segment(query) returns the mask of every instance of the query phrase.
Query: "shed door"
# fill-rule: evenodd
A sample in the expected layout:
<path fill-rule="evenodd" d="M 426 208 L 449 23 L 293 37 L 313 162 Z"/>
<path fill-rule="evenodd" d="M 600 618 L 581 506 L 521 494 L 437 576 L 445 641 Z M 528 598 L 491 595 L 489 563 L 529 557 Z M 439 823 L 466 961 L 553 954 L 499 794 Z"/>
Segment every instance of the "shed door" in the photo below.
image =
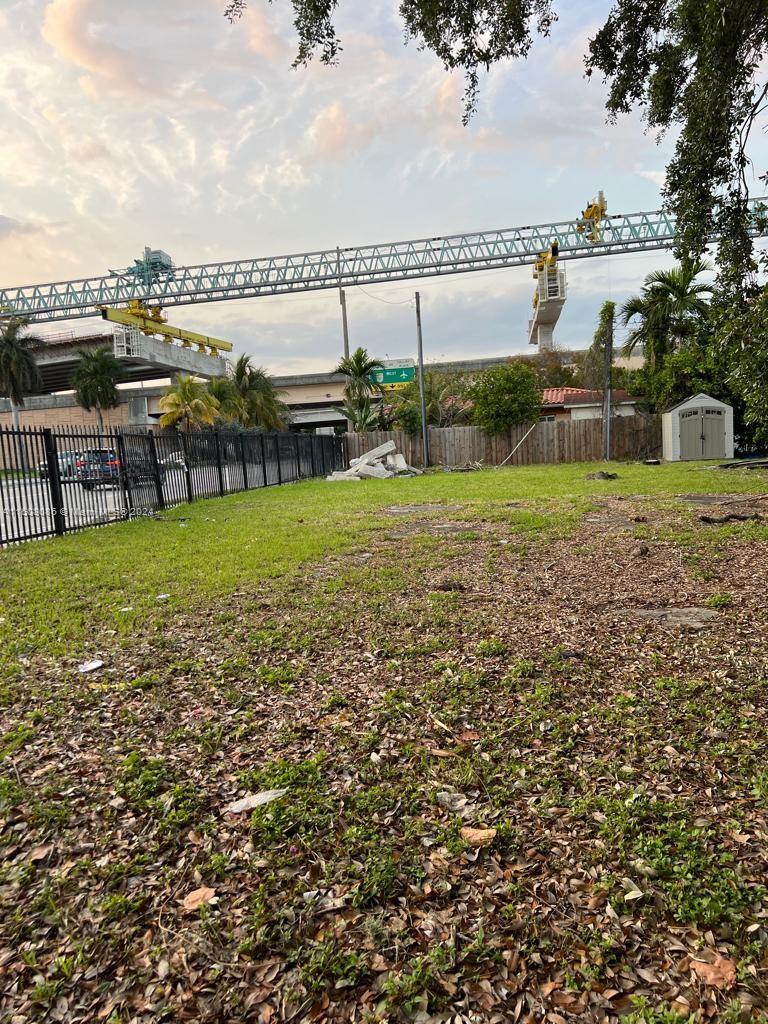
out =
<path fill-rule="evenodd" d="M 682 460 L 725 458 L 725 421 L 724 410 L 712 407 L 701 407 L 680 412 L 680 456 Z"/>

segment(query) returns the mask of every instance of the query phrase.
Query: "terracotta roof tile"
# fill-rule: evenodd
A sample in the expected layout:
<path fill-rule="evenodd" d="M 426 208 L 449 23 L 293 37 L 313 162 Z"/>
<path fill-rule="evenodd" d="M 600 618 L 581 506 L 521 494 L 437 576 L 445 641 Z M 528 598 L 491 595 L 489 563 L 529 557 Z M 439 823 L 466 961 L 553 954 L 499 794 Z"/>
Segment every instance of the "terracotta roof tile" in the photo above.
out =
<path fill-rule="evenodd" d="M 543 389 L 542 406 L 571 406 L 600 404 L 603 400 L 603 391 L 597 390 L 564 387 L 562 388 L 547 388 Z M 614 402 L 635 401 L 625 390 L 617 389 L 613 393 Z"/>

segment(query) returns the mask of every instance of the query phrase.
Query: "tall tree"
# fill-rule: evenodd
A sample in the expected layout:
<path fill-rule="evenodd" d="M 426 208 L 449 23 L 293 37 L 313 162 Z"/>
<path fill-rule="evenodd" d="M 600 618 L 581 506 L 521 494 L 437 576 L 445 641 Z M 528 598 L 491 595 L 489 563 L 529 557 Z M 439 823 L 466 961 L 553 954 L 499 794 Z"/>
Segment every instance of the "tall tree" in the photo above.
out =
<path fill-rule="evenodd" d="M 351 355 L 341 359 L 334 372 L 345 376 L 347 380 L 345 387 L 345 396 L 351 402 L 361 402 L 372 395 L 381 393 L 382 389 L 373 376 L 376 370 L 382 369 L 382 363 L 377 359 L 370 356 L 365 348 L 359 346 Z"/>
<path fill-rule="evenodd" d="M 122 374 L 122 367 L 119 361 L 114 355 L 110 346 L 104 345 L 93 351 L 81 351 L 72 381 L 77 402 L 87 411 L 96 410 L 97 432 L 102 433 L 104 429 L 103 410 L 113 408 L 118 404 L 119 394 L 116 383 Z"/>
<path fill-rule="evenodd" d="M 253 367 L 249 356 L 241 355 L 236 363 L 231 377 L 235 394 L 231 404 L 234 417 L 245 427 L 254 427 L 266 430 L 277 430 L 284 426 L 290 418 L 288 407 L 282 402 L 281 397 L 284 393 L 276 388 L 270 375 L 261 367 Z"/>
<path fill-rule="evenodd" d="M 480 374 L 467 393 L 469 399 L 474 403 L 473 422 L 492 435 L 501 434 L 513 426 L 536 421 L 541 407 L 541 392 L 536 375 L 531 367 L 519 362 L 514 362 L 492 368 Z"/>
<path fill-rule="evenodd" d="M 585 354 L 583 370 L 583 382 L 585 387 L 597 390 L 603 390 L 606 378 L 606 348 L 615 315 L 616 305 L 613 301 L 606 300 L 600 310 L 598 324 L 590 347 Z"/>
<path fill-rule="evenodd" d="M 466 77 L 465 122 L 476 106 L 480 70 L 487 70 L 497 61 L 526 56 L 532 43 L 532 28 L 544 35 L 548 34 L 555 17 L 551 0 L 518 0 L 502 3 L 497 0 L 400 0 L 399 12 L 404 23 L 406 39 L 414 40 L 419 49 L 432 49 L 448 71 L 462 70 Z M 331 65 L 338 63 L 341 46 L 332 20 L 339 0 L 290 0 L 294 11 L 294 24 L 298 37 L 298 48 L 293 67 L 307 65 L 316 54 L 323 63 Z M 228 0 L 224 9 L 225 16 L 233 21 L 243 16 L 248 5 L 247 0 Z"/>
<path fill-rule="evenodd" d="M 10 399 L 13 428 L 20 429 L 20 410 L 24 405 L 25 395 L 35 391 L 40 385 L 40 376 L 33 350 L 33 346 L 40 343 L 41 339 L 27 332 L 27 321 L 22 318 L 11 317 L 7 319 L 0 319 L 0 392 Z"/>
<path fill-rule="evenodd" d="M 647 276 L 640 294 L 627 300 L 621 308 L 621 320 L 625 326 L 635 323 L 624 346 L 624 355 L 631 355 L 640 345 L 644 348 L 647 359 L 651 365 L 660 367 L 666 357 L 682 345 L 693 333 L 708 309 L 708 297 L 711 293 L 711 285 L 696 280 L 699 275 L 713 268 L 707 261 L 698 259 L 668 270 L 656 271 Z"/>
<path fill-rule="evenodd" d="M 640 106 L 652 130 L 678 132 L 674 156 L 667 169 L 665 193 L 668 204 L 677 217 L 680 256 L 700 255 L 713 229 L 722 233 L 721 260 L 736 288 L 754 267 L 747 215 L 749 157 L 746 151 L 752 130 L 762 117 L 768 92 L 765 71 L 768 48 L 768 5 L 765 0 L 614 0 L 609 13 L 591 41 L 585 58 L 587 75 L 602 75 L 609 85 L 607 112 L 611 119 Z M 466 77 L 465 124 L 475 109 L 480 71 L 503 61 L 527 56 L 535 33 L 547 35 L 556 17 L 554 0 L 399 0 L 399 10 L 407 38 L 435 54 L 447 70 L 463 71 Z M 340 0 L 286 0 L 292 5 L 299 47 L 293 66 L 306 65 L 316 54 L 325 64 L 337 64 L 341 49 L 333 22 Z M 234 21 L 244 13 L 248 0 L 221 0 L 225 15 Z"/>
<path fill-rule="evenodd" d="M 187 432 L 194 426 L 210 426 L 214 424 L 218 410 L 218 402 L 209 392 L 205 384 L 188 375 L 179 375 L 161 398 L 159 405 L 163 414 L 160 418 L 160 426 L 164 428 L 181 425 Z"/>

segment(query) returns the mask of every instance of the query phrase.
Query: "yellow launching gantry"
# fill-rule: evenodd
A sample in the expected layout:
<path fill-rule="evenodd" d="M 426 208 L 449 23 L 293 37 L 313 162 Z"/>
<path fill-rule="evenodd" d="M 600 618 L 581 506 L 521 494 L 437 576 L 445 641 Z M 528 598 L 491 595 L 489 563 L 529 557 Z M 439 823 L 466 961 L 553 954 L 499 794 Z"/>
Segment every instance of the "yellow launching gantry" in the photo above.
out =
<path fill-rule="evenodd" d="M 175 339 L 181 341 L 182 347 L 189 348 L 196 346 L 198 351 L 204 353 L 210 350 L 212 355 L 217 356 L 224 352 L 232 351 L 232 343 L 195 332 L 173 326 L 167 323 L 160 306 L 146 306 L 139 300 L 130 300 L 127 309 L 121 309 L 105 306 L 98 307 L 103 319 L 137 330 L 149 336 L 158 335 L 170 344 Z"/>

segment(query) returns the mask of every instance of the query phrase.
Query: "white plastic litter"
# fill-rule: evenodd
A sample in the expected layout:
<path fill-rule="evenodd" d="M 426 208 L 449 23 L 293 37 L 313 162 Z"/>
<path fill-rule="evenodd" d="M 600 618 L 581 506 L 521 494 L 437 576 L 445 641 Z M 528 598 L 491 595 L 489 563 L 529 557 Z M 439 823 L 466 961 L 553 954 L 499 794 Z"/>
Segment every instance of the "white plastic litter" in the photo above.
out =
<path fill-rule="evenodd" d="M 255 808 L 269 803 L 283 796 L 287 793 L 287 789 L 272 790 L 264 791 L 255 794 L 249 794 L 239 800 L 228 805 L 224 810 L 225 813 L 237 814 L 249 811 Z"/>
<path fill-rule="evenodd" d="M 98 659 L 94 659 L 81 664 L 78 668 L 79 673 L 89 673 L 100 669 L 104 664 L 103 660 Z"/>

